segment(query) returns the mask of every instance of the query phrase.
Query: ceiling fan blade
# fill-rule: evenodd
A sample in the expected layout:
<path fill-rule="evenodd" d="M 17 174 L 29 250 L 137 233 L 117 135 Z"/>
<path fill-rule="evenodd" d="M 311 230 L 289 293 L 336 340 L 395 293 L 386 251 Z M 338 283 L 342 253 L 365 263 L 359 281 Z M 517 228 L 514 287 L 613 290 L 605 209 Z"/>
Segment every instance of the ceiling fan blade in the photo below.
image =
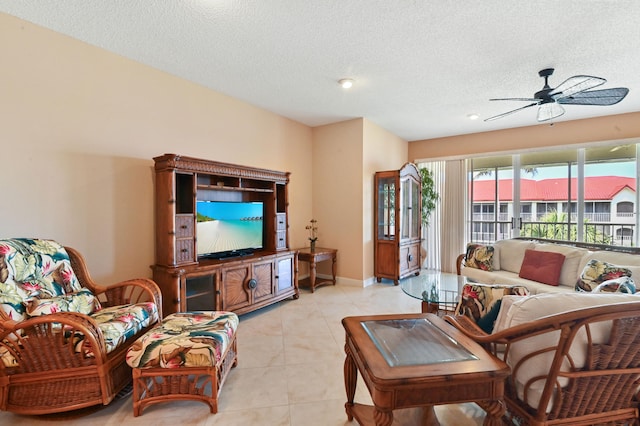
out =
<path fill-rule="evenodd" d="M 520 101 L 535 102 L 539 102 L 540 100 L 541 99 L 533 98 L 492 98 L 494 99 L 489 99 L 489 101 Z"/>
<path fill-rule="evenodd" d="M 629 91 L 629 88 L 612 88 L 606 89 L 580 92 L 568 97 L 561 97 L 557 99 L 557 102 L 561 104 L 586 105 L 590 105 L 607 106 L 616 104 L 626 97 Z"/>
<path fill-rule="evenodd" d="M 519 111 L 539 104 L 539 102 L 535 102 L 528 105 L 501 114 L 491 117 L 488 118 L 484 120 L 486 122 L 495 120 L 501 118 Z"/>
<path fill-rule="evenodd" d="M 606 79 L 598 77 L 582 75 L 578 75 L 569 78 L 549 92 L 549 96 L 555 99 L 561 96 L 564 97 L 570 96 L 577 93 L 588 90 L 606 83 Z"/>
<path fill-rule="evenodd" d="M 560 105 L 554 102 L 548 102 L 540 105 L 537 116 L 538 123 L 539 122 L 547 121 L 560 116 L 564 114 L 565 112 L 564 108 Z"/>

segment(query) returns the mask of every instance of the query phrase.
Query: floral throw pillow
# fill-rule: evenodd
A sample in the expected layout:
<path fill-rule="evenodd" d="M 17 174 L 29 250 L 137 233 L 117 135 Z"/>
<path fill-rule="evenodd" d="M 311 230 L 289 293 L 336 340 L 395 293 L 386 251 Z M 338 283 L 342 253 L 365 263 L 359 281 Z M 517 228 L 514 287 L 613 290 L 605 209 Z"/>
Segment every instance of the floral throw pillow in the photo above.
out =
<path fill-rule="evenodd" d="M 494 247 L 489 245 L 474 244 L 472 243 L 467 246 L 465 257 L 465 266 L 467 267 L 479 269 L 487 271 L 493 271 L 493 265 Z"/>
<path fill-rule="evenodd" d="M 576 291 L 591 292 L 599 285 L 607 281 L 614 280 L 623 277 L 631 277 L 632 273 L 630 269 L 595 259 L 591 259 L 585 266 L 575 286 Z"/>
<path fill-rule="evenodd" d="M 619 278 L 611 280 L 605 281 L 595 287 L 592 291 L 592 293 L 603 293 L 608 292 L 623 293 L 632 294 L 636 293 L 636 287 L 632 277 L 624 276 Z"/>
<path fill-rule="evenodd" d="M 502 298 L 507 295 L 528 296 L 530 293 L 526 287 L 514 285 L 493 285 L 473 283 L 468 283 L 463 286 L 458 304 L 455 311 L 455 315 L 463 315 L 468 317 L 475 321 L 477 325 L 487 333 L 491 334 L 500 309 Z"/>

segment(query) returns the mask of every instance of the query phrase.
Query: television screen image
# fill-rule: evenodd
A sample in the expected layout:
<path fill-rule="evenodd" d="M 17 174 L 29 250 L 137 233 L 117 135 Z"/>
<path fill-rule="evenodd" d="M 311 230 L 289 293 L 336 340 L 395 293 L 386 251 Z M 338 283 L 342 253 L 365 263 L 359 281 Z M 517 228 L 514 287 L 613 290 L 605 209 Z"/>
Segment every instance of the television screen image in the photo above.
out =
<path fill-rule="evenodd" d="M 196 224 L 197 250 L 198 256 L 221 257 L 238 252 L 249 251 L 263 247 L 263 202 L 233 202 L 197 201 L 196 206 L 197 220 Z"/>

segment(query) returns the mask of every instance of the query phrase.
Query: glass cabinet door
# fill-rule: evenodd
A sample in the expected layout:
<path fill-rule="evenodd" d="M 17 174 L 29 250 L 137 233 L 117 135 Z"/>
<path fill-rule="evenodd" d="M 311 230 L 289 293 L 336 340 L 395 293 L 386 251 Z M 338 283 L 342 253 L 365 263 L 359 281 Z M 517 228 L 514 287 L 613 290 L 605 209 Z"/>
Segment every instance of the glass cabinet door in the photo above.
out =
<path fill-rule="evenodd" d="M 410 237 L 411 221 L 411 183 L 410 179 L 402 179 L 400 184 L 401 188 L 401 198 L 400 203 L 401 213 L 400 231 L 401 239 L 406 239 Z"/>
<path fill-rule="evenodd" d="M 378 209 L 377 238 L 380 240 L 393 240 L 395 237 L 395 193 L 396 187 L 394 178 L 380 178 L 378 182 L 378 204 L 376 208 Z"/>
<path fill-rule="evenodd" d="M 411 186 L 411 225 L 410 238 L 420 238 L 421 211 L 421 200 L 419 183 L 410 178 Z"/>
<path fill-rule="evenodd" d="M 400 203 L 401 213 L 400 231 L 401 239 L 418 238 L 420 233 L 421 208 L 420 190 L 417 182 L 411 178 L 401 179 L 400 185 L 401 187 L 401 198 Z"/>

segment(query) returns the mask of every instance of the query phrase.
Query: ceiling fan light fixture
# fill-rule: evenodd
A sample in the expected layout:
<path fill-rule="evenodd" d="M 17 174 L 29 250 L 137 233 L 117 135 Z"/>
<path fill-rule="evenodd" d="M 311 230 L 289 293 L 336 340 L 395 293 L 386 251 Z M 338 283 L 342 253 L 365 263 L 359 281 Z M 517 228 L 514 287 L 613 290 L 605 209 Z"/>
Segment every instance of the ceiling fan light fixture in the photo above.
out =
<path fill-rule="evenodd" d="M 347 89 L 351 88 L 353 86 L 354 82 L 354 80 L 350 78 L 343 78 L 338 81 L 342 88 Z"/>
<path fill-rule="evenodd" d="M 547 121 L 558 117 L 564 114 L 565 112 L 564 108 L 560 105 L 554 102 L 548 102 L 540 105 L 537 116 L 537 121 L 542 122 Z"/>

